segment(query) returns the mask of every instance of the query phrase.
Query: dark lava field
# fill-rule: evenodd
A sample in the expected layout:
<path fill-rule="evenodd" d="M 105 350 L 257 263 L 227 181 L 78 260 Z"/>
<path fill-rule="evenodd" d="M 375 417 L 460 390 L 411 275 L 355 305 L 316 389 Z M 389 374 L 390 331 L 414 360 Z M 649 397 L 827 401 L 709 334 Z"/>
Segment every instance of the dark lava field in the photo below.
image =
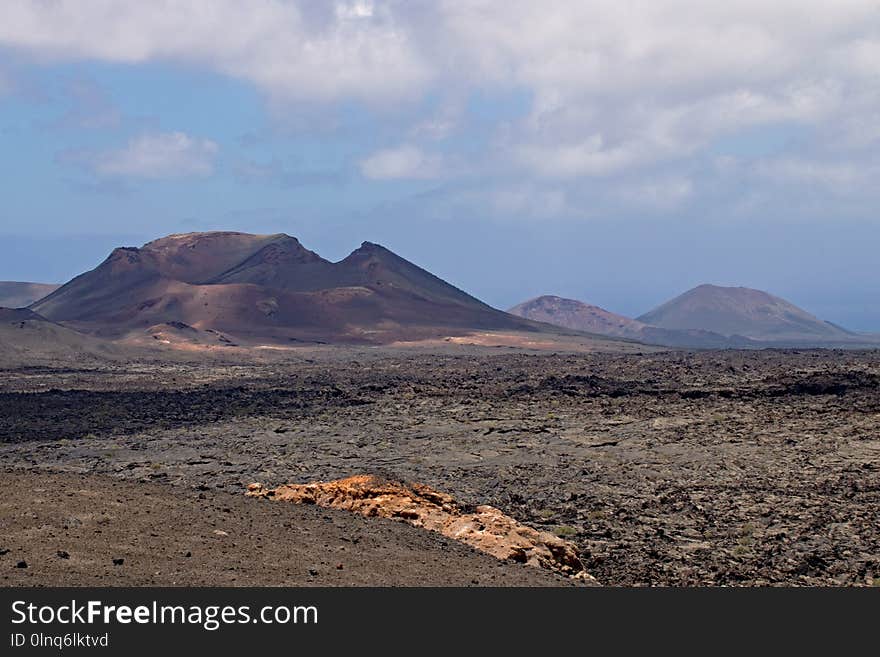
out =
<path fill-rule="evenodd" d="M 363 473 L 422 483 L 451 494 L 467 505 L 491 504 L 520 521 L 574 541 L 589 572 L 605 585 L 870 585 L 880 583 L 880 351 L 738 351 L 626 354 L 576 354 L 528 353 L 507 349 L 427 351 L 377 348 L 304 351 L 286 362 L 207 364 L 137 363 L 6 370 L 0 373 L 0 468 L 10 477 L 30 472 L 142 482 L 180 492 L 241 496 L 250 482 L 272 485 L 332 479 Z M 433 583 L 429 568 L 422 583 Z"/>

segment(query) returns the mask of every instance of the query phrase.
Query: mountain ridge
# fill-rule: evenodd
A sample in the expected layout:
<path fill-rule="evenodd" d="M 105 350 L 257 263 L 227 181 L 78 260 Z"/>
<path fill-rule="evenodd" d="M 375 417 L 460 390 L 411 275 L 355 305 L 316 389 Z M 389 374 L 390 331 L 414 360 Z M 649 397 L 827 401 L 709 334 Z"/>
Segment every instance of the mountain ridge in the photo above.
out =
<path fill-rule="evenodd" d="M 31 305 L 31 309 L 50 319 L 87 332 L 113 337 L 163 324 L 183 324 L 202 330 L 211 329 L 253 341 L 288 342 L 292 340 L 379 342 L 437 336 L 471 330 L 549 331 L 548 327 L 497 310 L 380 245 L 366 241 L 339 262 L 332 262 L 305 248 L 296 238 L 285 234 L 260 235 L 228 231 L 177 234 L 154 240 L 140 247 L 119 247 L 94 269 L 75 278 L 51 294 Z"/>

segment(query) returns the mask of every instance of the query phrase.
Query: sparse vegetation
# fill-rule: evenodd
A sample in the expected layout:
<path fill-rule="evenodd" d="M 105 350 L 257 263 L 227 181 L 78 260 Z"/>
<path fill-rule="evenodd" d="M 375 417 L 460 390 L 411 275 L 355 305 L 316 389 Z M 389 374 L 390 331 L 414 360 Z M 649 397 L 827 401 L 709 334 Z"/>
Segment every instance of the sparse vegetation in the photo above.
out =
<path fill-rule="evenodd" d="M 558 537 L 567 539 L 575 536 L 580 532 L 577 528 L 570 526 L 565 525 L 556 526 L 553 530 L 553 533 Z"/>

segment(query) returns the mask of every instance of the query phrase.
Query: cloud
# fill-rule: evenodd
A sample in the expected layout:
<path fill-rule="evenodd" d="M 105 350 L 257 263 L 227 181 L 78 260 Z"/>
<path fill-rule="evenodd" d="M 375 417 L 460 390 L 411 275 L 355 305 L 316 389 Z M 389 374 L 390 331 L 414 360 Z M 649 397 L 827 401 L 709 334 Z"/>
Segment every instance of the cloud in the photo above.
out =
<path fill-rule="evenodd" d="M 347 183 L 347 176 L 343 171 L 325 170 L 291 170 L 278 160 L 272 160 L 268 162 L 261 162 L 246 158 L 242 158 L 233 165 L 232 170 L 233 174 L 239 181 L 247 183 L 266 183 L 285 188 L 294 188 L 320 186 L 338 186 Z"/>
<path fill-rule="evenodd" d="M 416 3 L 393 0 L 330 2 L 266 0 L 192 0 L 186 4 L 108 0 L 5 1 L 0 44 L 49 56 L 128 62 L 177 59 L 253 81 L 271 92 L 299 98 L 329 99 L 351 96 L 378 100 L 425 91 L 429 84 L 460 87 L 521 86 L 535 92 L 537 107 L 581 98 L 618 104 L 636 95 L 656 99 L 659 104 L 722 95 L 731 91 L 777 88 L 793 81 L 843 76 L 855 80 L 877 75 L 880 17 L 873 0 L 841 0 L 832 5 L 822 0 L 780 0 L 774 3 L 746 0 L 726 6 L 692 0 L 576 1 L 487 0 Z"/>
<path fill-rule="evenodd" d="M 360 169 L 363 176 L 369 179 L 378 180 L 407 179 L 431 179 L 440 177 L 444 170 L 443 164 L 439 156 L 425 154 L 420 148 L 410 145 L 403 145 L 398 147 L 378 151 L 360 162 Z"/>
<path fill-rule="evenodd" d="M 373 16 L 375 7 L 373 2 L 369 0 L 355 0 L 352 2 L 337 2 L 335 5 L 335 12 L 337 17 L 343 20 L 371 18 Z"/>
<path fill-rule="evenodd" d="M 630 144 L 625 144 L 605 149 L 602 134 L 596 134 L 578 144 L 525 145 L 517 149 L 517 159 L 525 167 L 544 177 L 570 178 L 611 174 L 622 170 L 639 161 L 644 154 Z"/>
<path fill-rule="evenodd" d="M 180 131 L 139 136 L 130 140 L 127 145 L 119 149 L 96 152 L 76 152 L 63 154 L 62 160 L 85 164 L 98 175 L 108 177 L 160 179 L 186 177 L 201 177 L 210 175 L 214 169 L 214 162 L 219 150 L 218 144 L 210 140 L 194 138 Z"/>
<path fill-rule="evenodd" d="M 796 125 L 803 138 L 788 162 L 749 163 L 756 180 L 787 186 L 823 179 L 840 188 L 861 166 L 871 168 L 880 134 L 880 11 L 875 0 L 740 0 L 732 4 L 686 0 L 545 0 L 438 0 L 429 3 L 400 0 L 251 0 L 193 0 L 183 3 L 106 0 L 5 0 L 0 25 L 0 46 L 37 58 L 135 63 L 168 62 L 201 68 L 249 82 L 266 94 L 272 107 L 351 107 L 349 100 L 380 108 L 398 146 L 375 152 L 359 163 L 362 175 L 371 180 L 461 178 L 462 168 L 449 162 L 466 162 L 468 173 L 495 180 L 503 191 L 531 184 L 561 212 L 570 212 L 579 187 L 590 179 L 620 189 L 667 206 L 698 196 L 709 173 L 694 177 L 678 175 L 712 157 L 713 144 L 761 126 Z M 108 171 L 150 171 L 133 152 L 150 150 L 142 143 L 100 161 L 95 167 Z M 210 170 L 212 154 L 196 147 L 195 165 L 178 170 Z M 512 95 L 528 99 L 523 107 L 499 109 Z M 717 166 L 710 173 L 720 180 L 735 173 Z M 466 102 L 477 95 L 486 102 L 477 111 Z M 517 196 L 505 191 L 512 212 Z"/>
<path fill-rule="evenodd" d="M 694 182 L 685 176 L 668 174 L 657 178 L 648 178 L 634 182 L 623 183 L 613 190 L 613 195 L 625 205 L 651 209 L 657 211 L 670 211 L 678 209 L 694 196 Z"/>
<path fill-rule="evenodd" d="M 527 185 L 523 186 L 504 186 L 493 189 L 489 192 L 489 201 L 494 214 L 506 217 L 545 218 L 557 216 L 570 212 L 566 192 L 559 188 L 546 188 L 536 185 Z"/>
<path fill-rule="evenodd" d="M 880 12 L 873 2 L 846 2 L 832 6 L 819 2 L 739 2 L 726 5 L 683 1 L 643 2 L 535 3 L 511 0 L 502 12 L 490 1 L 460 5 L 449 24 L 465 51 L 471 76 L 530 90 L 533 100 L 528 114 L 505 130 L 499 159 L 516 163 L 526 175 L 562 180 L 627 175 L 696 156 L 718 139 L 754 126 L 788 122 L 819 128 L 834 125 L 849 115 L 864 116 L 880 104 L 880 88 L 876 83 L 880 60 L 871 57 L 880 40 Z"/>
<path fill-rule="evenodd" d="M 811 160 L 803 158 L 788 157 L 763 161 L 756 164 L 755 171 L 756 175 L 778 182 L 800 184 L 812 186 L 819 185 L 827 188 L 832 191 L 846 193 L 867 189 L 875 193 L 880 187 L 880 166 L 868 163 L 857 163 L 822 160 Z"/>
<path fill-rule="evenodd" d="M 460 126 L 464 117 L 465 108 L 461 99 L 454 98 L 446 102 L 436 111 L 421 120 L 410 129 L 409 133 L 412 138 L 439 141 L 446 139 L 455 133 Z"/>
<path fill-rule="evenodd" d="M 390 4 L 376 6 L 363 0 L 336 3 L 288 2 L 277 0 L 196 0 L 180 3 L 103 0 L 54 0 L 50 2 L 11 0 L 4 3 L 0 32 L 0 44 L 45 57 L 136 63 L 152 61 L 176 61 L 204 67 L 254 83 L 275 97 L 323 101 L 349 97 L 378 102 L 411 95 L 419 90 L 430 74 L 412 40 L 414 35 L 399 24 Z"/>

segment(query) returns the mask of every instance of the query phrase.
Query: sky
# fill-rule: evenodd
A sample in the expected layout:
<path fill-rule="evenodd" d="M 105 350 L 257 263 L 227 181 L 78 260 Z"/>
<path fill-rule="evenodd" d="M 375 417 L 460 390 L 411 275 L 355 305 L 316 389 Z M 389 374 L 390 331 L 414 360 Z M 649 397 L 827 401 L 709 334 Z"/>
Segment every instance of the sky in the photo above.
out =
<path fill-rule="evenodd" d="M 4 0 L 0 32 L 0 280 L 64 281 L 96 265 L 117 245 L 135 246 L 169 233 L 214 230 L 291 234 L 325 257 L 339 260 L 365 240 L 378 242 L 500 309 L 544 293 L 576 298 L 634 317 L 702 282 L 767 289 L 847 329 L 880 331 L 880 2 L 820 1 L 548 0 L 206 0 L 137 2 L 124 0 Z"/>

